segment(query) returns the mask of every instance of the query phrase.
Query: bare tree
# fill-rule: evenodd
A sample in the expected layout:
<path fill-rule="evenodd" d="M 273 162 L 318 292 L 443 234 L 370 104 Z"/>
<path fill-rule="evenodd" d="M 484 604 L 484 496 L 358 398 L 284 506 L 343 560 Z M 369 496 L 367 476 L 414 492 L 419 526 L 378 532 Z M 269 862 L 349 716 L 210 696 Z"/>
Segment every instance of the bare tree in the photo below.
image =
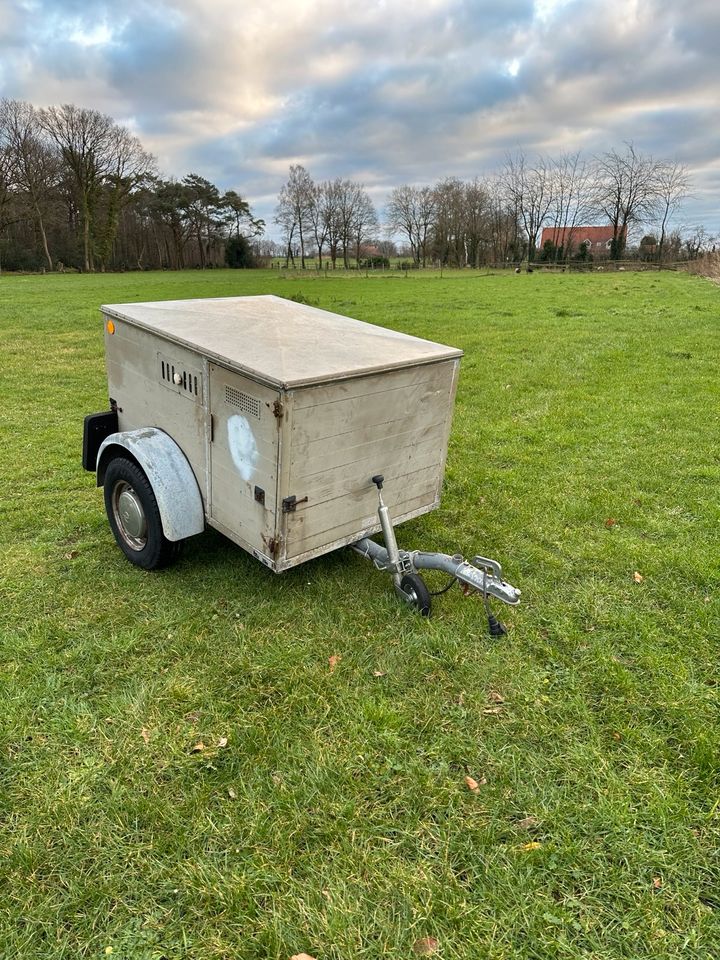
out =
<path fill-rule="evenodd" d="M 451 177 L 439 182 L 434 188 L 434 196 L 435 206 L 433 228 L 433 251 L 443 265 L 465 266 L 467 262 L 467 206 L 466 185 L 459 178 Z"/>
<path fill-rule="evenodd" d="M 339 238 L 343 259 L 343 265 L 347 270 L 350 265 L 350 248 L 354 234 L 354 227 L 359 199 L 357 185 L 348 179 L 338 179 L 336 183 L 335 195 L 336 199 L 336 209 L 339 232 Z"/>
<path fill-rule="evenodd" d="M 623 254 L 627 241 L 627 233 L 633 224 L 644 222 L 651 218 L 657 197 L 658 164 L 653 159 L 638 152 L 632 143 L 627 143 L 625 152 L 621 154 L 614 149 L 596 158 L 595 163 L 596 190 L 595 197 L 597 206 L 608 219 L 613 228 L 611 255 L 613 259 L 619 259 Z"/>
<path fill-rule="evenodd" d="M 124 127 L 113 124 L 109 135 L 101 193 L 104 204 L 104 223 L 96 226 L 96 247 L 103 272 L 110 257 L 113 243 L 116 237 L 120 213 L 136 189 L 144 183 L 154 170 L 154 158 L 142 148 L 141 142 Z"/>
<path fill-rule="evenodd" d="M 342 248 L 343 240 L 343 223 L 341 213 L 342 201 L 344 190 L 343 182 L 339 177 L 333 180 L 325 182 L 323 190 L 324 215 L 326 224 L 329 255 L 333 268 L 335 269 L 339 252 Z"/>
<path fill-rule="evenodd" d="M 7 135 L 8 123 L 8 101 L 3 99 L 0 103 L 0 231 L 4 230 L 9 221 L 9 212 L 13 196 L 12 186 L 15 176 L 15 167 L 13 155 L 8 143 Z"/>
<path fill-rule="evenodd" d="M 658 220 L 660 228 L 657 254 L 658 260 L 662 262 L 667 242 L 668 225 L 688 193 L 689 187 L 689 175 L 686 167 L 676 161 L 661 161 L 656 164 L 655 177 L 655 200 Z"/>
<path fill-rule="evenodd" d="M 393 189 L 390 194 L 385 215 L 387 229 L 392 234 L 398 233 L 407 239 L 414 262 L 419 262 L 419 246 L 415 228 L 415 219 L 414 212 L 416 201 L 416 188 L 409 185 L 403 185 Z"/>
<path fill-rule="evenodd" d="M 399 233 L 408 239 L 414 261 L 418 264 L 426 265 L 431 229 L 433 225 L 436 209 L 436 197 L 433 188 L 427 186 L 419 187 L 408 185 L 402 185 L 391 192 L 386 210 L 386 223 L 391 233 Z"/>
<path fill-rule="evenodd" d="M 328 181 L 321 184 L 314 185 L 310 198 L 309 213 L 309 219 L 318 257 L 318 266 L 322 270 L 323 252 L 329 235 L 330 221 L 332 215 L 330 201 L 331 194 Z"/>
<path fill-rule="evenodd" d="M 54 269 L 47 238 L 46 221 L 50 209 L 56 199 L 61 170 L 60 160 L 57 154 L 44 139 L 36 111 L 30 103 L 14 100 L 7 100 L 2 102 L 2 120 L 0 124 L 0 142 L 3 142 L 9 154 L 14 172 L 15 186 L 27 204 L 40 234 L 44 254 L 49 270 Z"/>
<path fill-rule="evenodd" d="M 710 252 L 714 253 L 716 249 L 718 238 L 708 234 L 704 225 L 696 225 L 690 234 L 685 236 L 684 243 L 688 259 L 694 260 L 703 255 Z"/>
<path fill-rule="evenodd" d="M 296 236 L 297 226 L 297 222 L 292 210 L 285 206 L 279 204 L 275 211 L 274 221 L 281 229 L 282 240 L 285 253 L 285 262 L 286 268 L 291 261 L 294 268 L 295 265 L 294 250 L 293 244 Z"/>
<path fill-rule="evenodd" d="M 377 213 L 370 197 L 362 184 L 357 184 L 355 189 L 356 199 L 352 223 L 352 230 L 356 256 L 356 262 L 359 268 L 362 249 L 362 245 L 370 241 L 377 229 L 378 225 Z"/>
<path fill-rule="evenodd" d="M 466 239 L 465 244 L 466 264 L 471 266 L 478 267 L 486 256 L 487 247 L 491 233 L 490 224 L 490 218 L 491 196 L 489 186 L 486 182 L 476 179 L 465 184 L 465 219 Z"/>
<path fill-rule="evenodd" d="M 552 176 L 553 180 L 552 201 L 549 212 L 554 233 L 554 259 L 557 260 L 560 255 L 567 259 L 573 252 L 576 228 L 585 224 L 591 218 L 593 211 L 594 195 L 593 190 L 594 184 L 592 167 L 577 152 L 573 154 L 563 154 L 557 159 L 552 161 Z"/>
<path fill-rule="evenodd" d="M 518 219 L 517 209 L 508 196 L 508 192 L 501 175 L 497 175 L 487 182 L 488 196 L 488 246 L 491 263 L 505 263 L 522 259 L 524 248 L 524 243 L 520 235 L 521 229 Z"/>
<path fill-rule="evenodd" d="M 486 253 L 491 233 L 490 214 L 490 193 L 488 184 L 476 178 L 471 181 L 463 181 L 457 178 L 447 178 L 434 186 L 435 206 L 432 228 L 433 253 L 443 265 L 448 264 L 458 267 L 478 266 Z"/>
<path fill-rule="evenodd" d="M 70 176 L 80 212 L 83 243 L 84 267 L 87 272 L 95 268 L 91 240 L 95 213 L 103 181 L 109 169 L 109 160 L 113 143 L 114 124 L 111 118 L 94 110 L 79 108 L 71 104 L 65 104 L 59 107 L 51 107 L 38 112 L 41 125 L 57 146 Z"/>
<path fill-rule="evenodd" d="M 526 234 L 528 247 L 528 261 L 532 262 L 535 258 L 539 234 L 553 205 L 553 180 L 551 164 L 544 158 L 538 157 L 534 164 L 530 164 L 522 151 L 518 151 L 514 156 L 510 155 L 506 157 L 503 175 L 508 200 Z"/>
<path fill-rule="evenodd" d="M 314 188 L 313 181 L 306 169 L 301 165 L 291 165 L 288 180 L 281 189 L 276 210 L 275 222 L 281 226 L 288 235 L 288 244 L 293 236 L 297 236 L 300 245 L 301 261 L 302 269 L 306 267 L 305 241 L 311 229 Z"/>
<path fill-rule="evenodd" d="M 430 234 L 433 224 L 436 211 L 436 205 L 434 191 L 430 186 L 423 186 L 417 192 L 417 201 L 415 209 L 416 233 L 421 263 L 425 268 L 428 255 Z"/>

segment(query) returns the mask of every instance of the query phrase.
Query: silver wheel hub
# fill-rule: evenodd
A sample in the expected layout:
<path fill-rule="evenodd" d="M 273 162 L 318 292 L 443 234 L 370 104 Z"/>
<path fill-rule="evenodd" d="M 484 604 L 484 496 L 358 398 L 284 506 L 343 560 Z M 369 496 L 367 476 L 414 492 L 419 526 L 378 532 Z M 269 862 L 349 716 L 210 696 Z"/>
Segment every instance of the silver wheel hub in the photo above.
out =
<path fill-rule="evenodd" d="M 418 604 L 418 597 L 416 592 L 414 588 L 410 587 L 405 589 L 404 593 L 406 601 L 411 604 Z"/>
<path fill-rule="evenodd" d="M 115 487 L 113 494 L 113 511 L 118 528 L 125 542 L 133 549 L 138 551 L 143 549 L 147 543 L 147 522 L 141 501 L 133 487 L 125 481 L 120 481 Z"/>

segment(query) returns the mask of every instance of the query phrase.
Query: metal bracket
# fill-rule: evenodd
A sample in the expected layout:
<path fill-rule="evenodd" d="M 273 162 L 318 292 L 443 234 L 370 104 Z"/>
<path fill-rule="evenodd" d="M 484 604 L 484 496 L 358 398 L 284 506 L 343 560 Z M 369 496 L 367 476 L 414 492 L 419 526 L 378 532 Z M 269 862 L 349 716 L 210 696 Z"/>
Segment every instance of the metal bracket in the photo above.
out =
<path fill-rule="evenodd" d="M 282 513 L 285 514 L 295 512 L 297 505 L 309 501 L 307 496 L 301 499 L 297 499 L 296 495 L 292 495 L 283 499 L 282 504 Z"/>
<path fill-rule="evenodd" d="M 412 555 L 409 551 L 400 550 L 398 554 L 397 567 L 397 572 L 403 575 L 413 573 L 414 569 Z"/>

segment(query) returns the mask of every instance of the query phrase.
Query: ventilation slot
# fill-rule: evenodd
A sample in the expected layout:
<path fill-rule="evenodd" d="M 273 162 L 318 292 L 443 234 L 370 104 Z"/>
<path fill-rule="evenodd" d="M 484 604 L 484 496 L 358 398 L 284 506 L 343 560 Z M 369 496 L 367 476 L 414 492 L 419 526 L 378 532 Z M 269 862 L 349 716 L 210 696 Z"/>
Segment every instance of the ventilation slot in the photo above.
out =
<path fill-rule="evenodd" d="M 161 371 L 162 379 L 168 383 L 196 397 L 199 396 L 199 391 L 198 376 L 178 366 L 162 360 L 161 363 Z"/>
<path fill-rule="evenodd" d="M 198 371 L 189 368 L 180 363 L 174 363 L 159 355 L 159 370 L 162 383 L 182 395 L 202 404 L 202 378 Z"/>
<path fill-rule="evenodd" d="M 225 399 L 227 403 L 237 408 L 243 412 L 259 419 L 261 414 L 261 404 L 259 400 L 248 395 L 228 385 L 225 385 Z"/>

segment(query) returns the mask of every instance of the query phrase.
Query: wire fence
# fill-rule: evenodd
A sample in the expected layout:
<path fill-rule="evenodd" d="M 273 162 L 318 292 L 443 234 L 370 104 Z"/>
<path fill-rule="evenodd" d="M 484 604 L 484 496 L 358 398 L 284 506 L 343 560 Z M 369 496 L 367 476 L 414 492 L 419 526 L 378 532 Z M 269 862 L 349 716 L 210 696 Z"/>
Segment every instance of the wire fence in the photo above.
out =
<path fill-rule="evenodd" d="M 347 266 L 338 263 L 334 268 L 328 260 L 321 265 L 309 260 L 304 268 L 297 264 L 286 264 L 283 258 L 266 265 L 281 276 L 301 277 L 306 276 L 317 276 L 330 277 L 334 276 L 381 275 L 392 276 L 418 274 L 452 275 L 467 274 L 485 275 L 496 272 L 537 273 L 594 273 L 678 271 L 692 269 L 693 261 L 679 261 L 657 262 L 637 260 L 607 260 L 590 262 L 576 261 L 535 261 L 529 264 L 527 260 L 493 262 L 476 266 L 457 267 L 433 263 L 422 265 L 409 261 L 391 262 L 387 264 L 351 264 Z"/>

